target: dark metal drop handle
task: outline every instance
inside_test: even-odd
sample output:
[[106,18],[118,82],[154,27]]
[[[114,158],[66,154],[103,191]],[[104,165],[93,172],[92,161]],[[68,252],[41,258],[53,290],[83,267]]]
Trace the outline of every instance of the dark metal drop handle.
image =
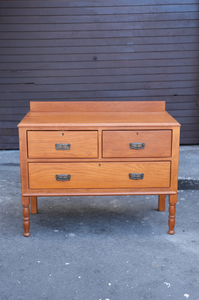
[[129,179],[138,180],[142,180],[144,177],[144,173],[129,173]]
[[129,146],[130,144],[130,149],[136,149],[134,150],[144,149],[145,145],[145,143],[130,143]]
[[59,181],[69,181],[71,177],[71,175],[69,174],[62,174],[58,175],[57,173],[56,178],[56,180]]
[[55,149],[58,150],[70,150],[70,148],[71,144],[66,144],[62,143],[58,144],[56,142],[55,147]]

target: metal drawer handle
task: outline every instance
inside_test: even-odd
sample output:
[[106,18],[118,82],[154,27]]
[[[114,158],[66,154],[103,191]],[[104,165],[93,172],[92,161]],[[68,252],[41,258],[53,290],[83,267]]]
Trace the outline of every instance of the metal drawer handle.
[[59,181],[69,181],[71,177],[71,175],[69,174],[62,174],[58,175],[57,173],[56,178],[56,180]]
[[70,150],[71,143],[70,145],[70,143],[68,144],[61,143],[59,144],[56,143],[55,145],[55,149],[58,150]]
[[145,145],[145,143],[130,143],[129,146],[130,144],[130,149],[136,149],[134,150],[144,149]]
[[140,180],[142,180],[144,177],[144,173],[129,173],[129,179]]

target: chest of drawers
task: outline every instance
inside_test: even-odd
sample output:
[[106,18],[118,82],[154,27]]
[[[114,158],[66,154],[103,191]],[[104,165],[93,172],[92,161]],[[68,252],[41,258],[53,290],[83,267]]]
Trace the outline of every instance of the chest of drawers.
[[180,124],[165,111],[165,105],[164,101],[150,102],[91,102],[30,102],[30,111],[18,125],[19,131],[21,178],[21,186],[23,213],[24,236],[29,236],[30,221],[29,210],[29,202],[31,202],[31,213],[37,213],[37,197],[47,196],[116,195],[144,195],[151,194],[159,196],[159,211],[165,210],[165,195],[169,195],[169,234],[174,234],[175,218],[175,207],[177,200],[179,145]]

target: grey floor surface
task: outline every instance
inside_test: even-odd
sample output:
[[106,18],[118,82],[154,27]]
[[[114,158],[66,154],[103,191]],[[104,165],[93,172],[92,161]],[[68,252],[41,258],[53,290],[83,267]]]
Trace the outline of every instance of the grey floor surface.
[[199,146],[182,146],[180,152],[179,179],[189,181],[193,184],[193,188],[189,184],[188,190],[179,189],[176,217],[176,234],[172,236],[167,234],[168,226],[168,202],[165,212],[157,212],[158,200],[156,196],[76,197],[39,198],[39,213],[31,216],[31,236],[27,238],[23,237],[19,157],[19,151],[0,151],[0,300],[28,300],[37,299],[96,300],[111,300],[170,299],[179,300],[184,299],[199,300],[199,190],[194,187],[194,181],[197,185],[199,178]]

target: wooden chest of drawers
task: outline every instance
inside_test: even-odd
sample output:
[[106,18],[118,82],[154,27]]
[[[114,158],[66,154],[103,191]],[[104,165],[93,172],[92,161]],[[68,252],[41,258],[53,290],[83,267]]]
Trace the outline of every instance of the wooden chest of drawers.
[[94,102],[30,102],[30,111],[18,125],[19,129],[21,176],[21,185],[23,213],[24,236],[29,236],[30,221],[29,212],[29,200],[31,200],[31,213],[37,213],[37,196],[110,195],[143,195],[148,194],[159,195],[159,210],[165,210],[165,195],[169,195],[169,234],[174,234],[175,216],[175,207],[177,200],[179,145],[180,124],[165,111],[165,102]]

